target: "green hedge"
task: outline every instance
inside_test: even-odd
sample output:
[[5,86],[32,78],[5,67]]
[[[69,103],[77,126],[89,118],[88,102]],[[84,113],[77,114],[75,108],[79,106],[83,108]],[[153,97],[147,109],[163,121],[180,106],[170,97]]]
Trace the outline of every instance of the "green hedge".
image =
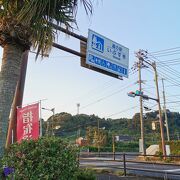
[[172,141],[165,143],[169,145],[170,145],[171,156],[172,155],[180,155],[180,140],[178,141]]
[[[166,145],[170,145],[170,151],[171,155],[180,155],[180,140],[176,140],[178,141],[173,141],[165,142]],[[160,142],[159,141],[160,153],[162,153],[162,143]]]
[[[137,142],[119,142],[115,144],[115,151],[118,152],[138,152],[139,150],[139,143]],[[104,147],[100,147],[100,151],[103,152],[112,152],[112,145],[110,146]],[[89,149],[90,152],[98,152],[98,148],[96,147],[94,147],[90,146]]]
[[2,168],[3,166],[10,167],[14,168],[15,170],[14,176],[16,180],[35,180],[39,179],[48,180],[52,180],[56,179],[67,180],[77,179],[76,175],[79,171],[77,158],[78,150],[77,148],[73,146],[59,138],[52,137],[50,138],[41,138],[36,141],[31,140],[29,141],[24,141],[20,144],[17,143],[12,145],[5,153],[3,157],[0,162],[1,174],[3,170]]

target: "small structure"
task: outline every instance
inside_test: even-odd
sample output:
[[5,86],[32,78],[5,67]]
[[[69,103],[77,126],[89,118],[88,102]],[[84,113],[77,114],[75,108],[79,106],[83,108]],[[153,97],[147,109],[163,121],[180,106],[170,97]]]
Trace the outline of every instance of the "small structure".
[[115,137],[115,141],[118,142],[127,142],[135,140],[133,138],[133,137],[126,135],[116,135]]
[[[146,150],[146,154],[149,155],[156,155],[157,152],[159,152],[159,145],[150,145]],[[170,155],[170,146],[168,145],[166,145],[166,154],[169,155]]]
[[76,139],[76,144],[80,146],[86,146],[87,144],[87,140],[82,137],[80,137]]

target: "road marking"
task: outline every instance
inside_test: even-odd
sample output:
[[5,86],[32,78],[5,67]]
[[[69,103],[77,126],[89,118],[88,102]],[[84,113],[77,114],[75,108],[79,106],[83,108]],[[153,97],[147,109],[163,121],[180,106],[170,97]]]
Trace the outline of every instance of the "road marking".
[[180,171],[180,169],[173,169],[169,170],[163,170],[169,172],[173,172]]

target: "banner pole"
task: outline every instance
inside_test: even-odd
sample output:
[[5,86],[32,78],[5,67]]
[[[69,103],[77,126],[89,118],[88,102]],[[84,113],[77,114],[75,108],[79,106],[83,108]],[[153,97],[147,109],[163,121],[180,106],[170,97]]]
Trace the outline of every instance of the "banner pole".
[[11,144],[15,143],[14,142],[14,133],[12,128],[12,131],[11,136],[12,134]]
[[39,101],[40,113],[40,117],[39,121],[40,125],[40,131],[39,134],[40,132],[40,137],[42,137],[42,109],[41,100]]

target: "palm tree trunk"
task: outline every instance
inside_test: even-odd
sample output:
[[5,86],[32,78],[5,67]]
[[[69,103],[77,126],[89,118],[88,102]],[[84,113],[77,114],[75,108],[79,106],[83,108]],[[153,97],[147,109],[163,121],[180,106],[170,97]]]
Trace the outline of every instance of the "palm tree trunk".
[[3,154],[6,141],[6,137],[8,126],[9,117],[14,96],[18,80],[19,79],[22,60],[23,48],[18,46],[19,45],[11,44],[7,44],[2,48],[4,48],[3,53],[2,64],[1,68],[0,81],[0,156],[4,155]]
[[7,136],[6,144],[6,148],[8,148],[10,144],[17,141],[17,130],[16,132],[17,124],[17,106],[22,106],[23,97],[24,93],[24,89],[26,73],[27,68],[28,58],[29,51],[28,50],[23,53],[22,60],[21,71],[19,80],[17,85],[11,110],[11,113],[9,121]]

